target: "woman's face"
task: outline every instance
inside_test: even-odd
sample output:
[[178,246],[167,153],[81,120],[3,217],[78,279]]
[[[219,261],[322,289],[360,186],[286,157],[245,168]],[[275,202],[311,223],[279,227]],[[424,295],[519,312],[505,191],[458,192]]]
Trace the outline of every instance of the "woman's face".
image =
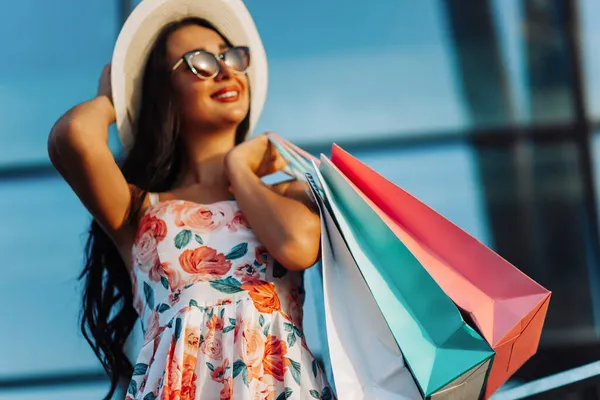
[[[249,87],[248,80],[245,74],[236,74],[221,61],[218,75],[210,79],[200,79],[190,71],[185,62],[174,71],[171,76],[177,99],[178,107],[184,126],[202,125],[203,129],[212,129],[235,128],[247,115],[249,108]],[[190,51],[201,49],[216,54],[220,54],[229,48],[221,36],[213,30],[196,25],[189,25],[181,28],[171,34],[167,41],[167,66],[174,66],[184,54]],[[236,91],[238,96],[221,96],[226,92]]]

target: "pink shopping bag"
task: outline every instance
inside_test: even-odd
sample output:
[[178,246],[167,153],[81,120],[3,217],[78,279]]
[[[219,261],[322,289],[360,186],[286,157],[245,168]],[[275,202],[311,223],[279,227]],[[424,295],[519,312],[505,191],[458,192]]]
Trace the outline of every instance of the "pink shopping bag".
[[551,293],[494,252],[425,204],[365,165],[334,144],[331,159],[334,165],[376,205],[378,213],[453,301],[467,314],[486,340],[497,353],[487,382],[486,399],[494,392],[536,352],[547,310]]

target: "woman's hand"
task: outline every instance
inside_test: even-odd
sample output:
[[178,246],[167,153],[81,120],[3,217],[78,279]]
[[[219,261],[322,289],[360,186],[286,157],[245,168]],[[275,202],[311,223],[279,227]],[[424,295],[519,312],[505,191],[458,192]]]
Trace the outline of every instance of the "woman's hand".
[[301,200],[287,193],[295,190],[284,190],[266,185],[259,178],[281,170],[287,163],[270,142],[267,135],[263,134],[237,146],[228,153],[225,160],[225,167],[232,191],[242,212],[260,241],[264,244],[270,254],[285,267],[290,270],[303,270],[313,265],[318,258],[320,246],[320,221],[318,213]]
[[110,125],[116,120],[116,114],[112,100],[111,73],[111,63],[105,65],[102,72],[99,80],[96,98],[93,101],[101,104],[101,108],[106,111],[106,113]]
[[101,74],[98,85],[97,94],[98,97],[105,96],[109,98],[112,101],[111,74],[111,63],[105,65]]
[[287,164],[286,160],[282,157],[269,140],[267,134],[262,134],[238,145],[231,150],[227,155],[225,160],[226,164],[226,169],[228,174],[234,173],[240,168],[248,169],[253,172],[256,176],[261,177],[272,174],[284,168]]

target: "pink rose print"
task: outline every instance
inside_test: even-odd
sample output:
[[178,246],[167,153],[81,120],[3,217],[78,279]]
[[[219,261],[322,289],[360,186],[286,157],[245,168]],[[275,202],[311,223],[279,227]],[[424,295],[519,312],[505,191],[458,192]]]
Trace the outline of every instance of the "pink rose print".
[[257,246],[255,250],[255,255],[256,263],[260,265],[264,265],[267,263],[268,257],[268,253],[265,247],[263,246]]
[[151,315],[148,320],[148,326],[146,327],[146,331],[144,339],[144,343],[147,343],[154,338],[160,334],[166,328],[163,326],[161,327],[159,323],[159,314],[157,311],[153,311]]
[[196,400],[196,384],[197,376],[195,372],[195,363],[196,359],[193,357],[185,357],[190,359],[187,363],[184,359],[184,366],[182,376],[182,387],[180,392],[180,396],[174,397],[175,399],[186,400]]
[[222,356],[222,345],[220,340],[213,334],[207,336],[201,346],[201,349],[206,356],[214,360],[220,360]]
[[240,328],[244,321],[243,320],[241,316],[237,316],[234,330],[234,343],[238,341],[237,340],[239,335]]
[[215,368],[211,373],[211,377],[214,381],[219,383],[223,383],[225,379],[225,373],[229,365],[229,359],[225,358],[223,365],[220,366]]
[[218,400],[231,400],[233,395],[233,388],[232,377],[230,377],[224,380],[224,386],[220,393],[220,399]]
[[136,237],[139,238],[148,232],[152,237],[154,237],[157,243],[161,241],[166,237],[167,231],[167,227],[164,221],[151,214],[148,214],[143,217],[139,224]]
[[180,272],[178,270],[171,267],[170,263],[165,262],[161,264],[161,268],[164,272],[166,276],[164,277],[167,279],[169,286],[172,291],[176,291],[186,285],[181,278]]
[[160,281],[164,271],[163,270],[162,263],[161,265],[157,252],[156,254],[156,261],[153,266],[149,269],[148,274],[148,276],[151,281],[158,282]]
[[168,353],[168,356],[166,364],[166,368],[163,379],[163,399],[171,399],[180,398],[182,378],[183,378],[181,368],[176,357],[175,350],[175,337],[171,341]]
[[[160,268],[160,262],[157,250],[157,241],[151,232],[144,232],[138,239],[136,243],[134,257],[134,261],[142,272],[149,274],[149,279],[155,280],[156,274],[156,270]],[[152,269],[152,277],[150,277],[150,273]]]
[[196,203],[185,202],[172,206],[175,216],[175,226],[188,228],[194,232],[200,234],[208,233],[217,229],[224,225],[232,212],[231,206],[220,203],[209,205],[197,205]]
[[146,374],[143,378],[139,387],[139,391],[142,392],[143,392],[147,383],[147,379],[148,377]]
[[168,298],[168,302],[171,307],[179,302],[182,291],[181,289],[177,289],[176,291],[169,294]]
[[199,340],[200,330],[197,328],[186,328],[185,333],[185,341],[184,354],[191,355],[196,355],[199,347],[200,338]]
[[260,278],[260,273],[256,266],[250,264],[246,264],[236,268],[236,270],[233,275],[238,278],[242,283],[246,283]]
[[248,369],[248,375],[250,380],[260,378],[264,372],[263,367],[263,360],[265,353],[265,339],[259,326],[245,325],[241,334],[242,338],[241,345],[241,356]]
[[258,379],[253,380],[250,384],[250,390],[254,395],[254,400],[275,400],[276,392],[276,381],[272,376],[265,373]]
[[153,344],[153,351],[151,357],[150,363],[151,365],[154,361],[154,360],[156,353],[161,341],[161,336],[158,336],[154,339]]
[[141,299],[138,292],[138,283],[137,276],[135,271],[132,271],[130,275],[132,284],[132,289],[134,297],[134,301],[133,305],[135,309],[138,314],[138,316],[142,316],[143,312],[144,304]]
[[287,306],[290,318],[296,326],[301,327],[303,319],[303,301],[302,296],[298,290],[299,289],[294,288],[287,294],[285,299],[287,303]]
[[215,280],[219,279],[231,269],[231,262],[225,259],[224,255],[216,252],[216,250],[206,246],[202,246],[192,250],[186,250],[180,255],[179,260],[181,266],[184,271],[190,274],[197,274],[197,281]]
[[248,223],[241,212],[242,211],[236,211],[233,216],[231,220],[227,225],[229,229],[230,230],[234,232],[238,231],[240,229],[249,229],[250,227]]
[[224,328],[224,322],[222,318],[220,318],[215,314],[213,314],[212,318],[208,321],[207,321],[206,325],[210,332],[209,334],[214,334],[216,330],[217,331],[222,331]]
[[152,270],[150,279],[156,281],[156,277],[159,276],[160,267],[160,263],[157,250],[157,246],[165,237],[167,233],[167,227],[164,221],[152,215],[145,215],[139,223],[135,244],[135,248],[134,261],[143,272],[147,273]]

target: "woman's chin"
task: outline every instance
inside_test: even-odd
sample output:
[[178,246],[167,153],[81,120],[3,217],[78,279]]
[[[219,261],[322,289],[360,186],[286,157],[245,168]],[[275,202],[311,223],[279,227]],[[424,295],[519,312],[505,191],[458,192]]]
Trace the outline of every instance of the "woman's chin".
[[244,107],[242,104],[238,105],[230,104],[223,107],[205,107],[202,111],[195,114],[194,123],[206,126],[210,126],[216,128],[230,128],[238,125],[246,118],[248,111],[248,106]]
[[229,112],[220,113],[215,116],[221,121],[223,125],[238,125],[243,121],[247,114],[247,110],[241,109],[228,110]]

